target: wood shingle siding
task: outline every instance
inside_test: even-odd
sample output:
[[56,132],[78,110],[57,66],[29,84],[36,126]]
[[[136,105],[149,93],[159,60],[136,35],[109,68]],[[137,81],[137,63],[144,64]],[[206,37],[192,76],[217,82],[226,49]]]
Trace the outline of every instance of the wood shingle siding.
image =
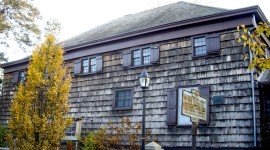
[[[209,121],[198,126],[197,146],[204,148],[218,148],[222,147],[243,148],[253,147],[253,112],[251,82],[251,72],[247,69],[250,60],[243,61],[242,53],[247,51],[242,44],[237,42],[238,34],[235,30],[236,26],[243,24],[251,27],[253,15],[263,20],[262,13],[258,7],[251,7],[232,11],[180,2],[176,3],[177,7],[172,4],[162,8],[169,11],[156,12],[156,8],[144,13],[158,17],[160,22],[148,22],[148,18],[143,15],[133,16],[127,16],[108,24],[108,28],[98,27],[94,30],[82,34],[66,41],[64,58],[67,67],[70,71],[72,78],[72,84],[69,97],[70,106],[69,115],[75,118],[82,118],[82,132],[85,136],[89,130],[96,130],[107,125],[108,121],[120,125],[122,117],[129,117],[132,123],[141,123],[143,93],[137,78],[145,68],[151,77],[150,85],[146,91],[146,128],[162,147],[191,147],[191,126],[179,124],[179,104],[180,87],[190,87],[197,88],[202,96],[207,98],[209,102]],[[4,74],[3,93],[0,103],[0,122],[7,123],[11,100],[17,88],[11,81],[16,78],[16,72],[26,68],[29,58],[24,59],[2,65],[5,69]],[[123,110],[114,110],[115,89],[130,88],[133,96],[131,109]],[[197,37],[205,37],[206,43],[206,53],[194,57],[194,46],[193,39]],[[82,60],[96,58],[96,72],[82,73]],[[255,87],[257,137],[260,133],[260,108],[257,88]],[[150,48],[150,61],[144,64],[142,52],[144,48]],[[173,12],[184,11],[187,7],[197,11],[186,15],[177,12],[180,18],[172,16]],[[140,49],[141,65],[134,65],[134,51]],[[123,19],[132,18],[125,23],[132,25],[143,25],[141,26],[128,26],[122,27],[116,24],[123,24]],[[216,103],[212,99],[217,96],[222,97],[222,102]],[[159,16],[160,12],[166,12],[170,17]],[[167,18],[168,24],[162,24]],[[168,9],[181,7],[185,9]],[[106,30],[111,28],[120,30]],[[139,24],[140,19],[145,20]],[[209,15],[204,17],[205,13]]]
[[[151,76],[151,81],[146,93],[146,128],[151,131],[153,136],[157,138],[159,144],[163,146],[191,146],[191,127],[175,127],[176,121],[175,119],[172,127],[168,127],[167,120],[168,111],[167,107],[169,99],[166,92],[171,89],[177,89],[178,86],[193,86],[200,85],[209,87],[210,120],[208,125],[199,126],[198,131],[198,147],[219,147],[223,146],[230,147],[249,147],[253,145],[252,130],[252,109],[250,77],[249,69],[247,71],[248,62],[244,62],[241,54],[243,51],[242,45],[236,44],[232,44],[236,33],[229,31],[219,33],[221,46],[219,55],[209,56],[193,59],[192,52],[191,38],[187,37],[166,42],[152,43],[159,46],[159,64],[144,67],[123,69],[124,54],[128,49],[119,50],[114,52],[102,53],[103,63],[102,74],[91,74],[83,76],[74,76],[74,72],[81,72],[75,67],[79,59],[66,61],[66,64],[71,71],[73,76],[72,87],[70,93],[70,109],[69,114],[74,117],[83,117],[82,131],[85,134],[87,130],[95,130],[106,125],[109,121],[120,124],[122,117],[130,117],[132,122],[141,122],[142,96],[142,91],[138,82],[138,76],[145,68]],[[122,87],[133,87],[133,105],[131,110],[113,110],[113,89]],[[14,86],[11,82],[14,73],[5,74],[3,97],[1,101],[1,122],[6,122],[8,115],[8,107],[13,94]],[[213,105],[212,98],[215,95],[223,96],[224,102],[222,105]]]

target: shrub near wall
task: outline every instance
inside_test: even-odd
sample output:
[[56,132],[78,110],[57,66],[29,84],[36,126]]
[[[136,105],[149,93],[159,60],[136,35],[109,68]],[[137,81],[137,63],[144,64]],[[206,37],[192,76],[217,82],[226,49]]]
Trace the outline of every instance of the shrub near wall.
[[[132,124],[129,119],[130,118],[122,118],[121,125],[119,128],[118,126],[111,124],[113,123],[108,123],[107,127],[99,129],[97,132],[91,132],[83,141],[83,146],[84,144],[83,150],[106,150],[111,149],[109,150],[118,149],[128,149],[133,150],[140,149],[141,128],[141,125],[138,123]],[[146,134],[146,138],[149,139],[151,133],[147,131]]]
[[6,139],[7,127],[4,125],[0,124],[0,147],[4,147],[7,146]]

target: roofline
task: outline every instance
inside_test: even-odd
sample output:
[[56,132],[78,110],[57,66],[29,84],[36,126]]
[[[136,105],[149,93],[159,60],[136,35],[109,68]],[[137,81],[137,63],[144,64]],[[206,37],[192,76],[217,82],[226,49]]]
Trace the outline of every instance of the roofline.
[[193,18],[185,20],[161,25],[134,31],[116,35],[114,36],[99,39],[74,45],[70,46],[64,47],[65,52],[67,52],[81,48],[95,45],[110,42],[117,40],[128,38],[149,33],[155,32],[172,28],[179,27],[191,24],[208,21],[215,19],[220,19],[226,17],[230,17],[247,14],[250,13],[257,13],[258,16],[262,18],[263,21],[267,21],[267,19],[258,5],[234,10],[230,10],[225,12],[209,15],[200,17]]
[[[141,35],[155,32],[164,30],[178,27],[185,26],[198,23],[203,22],[219,19],[238,16],[248,14],[255,14],[259,21],[267,22],[268,21],[264,14],[258,5],[254,6],[232,10],[220,13],[189,19],[183,21],[179,21],[167,24],[152,27],[144,29],[131,32],[128,32],[121,34],[109,37],[91,41],[70,46],[66,47],[65,46],[63,47],[66,53],[67,52],[73,51],[77,49],[95,45],[111,42],[132,37]],[[0,64],[0,67],[3,68],[23,63],[27,63],[30,59],[30,55],[28,57],[18,60],[2,64]]]
[[0,64],[0,68],[3,68],[15,65],[23,63],[25,63],[29,62],[29,61],[31,58],[31,56],[27,56],[27,57],[17,60],[9,62],[2,64]]

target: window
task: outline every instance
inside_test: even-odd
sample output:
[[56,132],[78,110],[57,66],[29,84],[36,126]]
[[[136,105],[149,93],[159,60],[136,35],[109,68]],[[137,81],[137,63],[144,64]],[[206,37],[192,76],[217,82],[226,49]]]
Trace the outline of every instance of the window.
[[25,72],[24,71],[20,71],[19,74],[18,82],[19,81],[20,82],[25,80]]
[[114,97],[114,108],[117,109],[130,109],[132,107],[133,91],[132,89],[118,89],[120,90],[115,90]]
[[147,48],[143,49],[143,64],[149,64],[150,62],[150,48]]
[[89,60],[88,59],[84,59],[83,61],[82,59],[82,73],[88,73],[89,71]]
[[193,40],[194,44],[194,53],[196,56],[206,54],[206,38],[204,37],[200,37],[198,38],[194,38],[194,42]]
[[218,54],[220,50],[220,35],[218,34],[211,34],[209,35],[201,36],[192,38],[192,42],[193,56],[203,56],[211,54]]
[[141,47],[143,48],[138,48],[134,50],[125,50],[123,53],[123,67],[127,68],[130,67],[138,67],[143,65],[158,64],[159,62],[159,48],[157,47]]
[[102,72],[103,62],[102,56],[98,56],[94,57],[86,58],[80,60],[76,60],[74,63],[74,74],[77,75],[82,75],[96,73]]
[[25,71],[17,71],[19,72],[14,72],[13,76],[12,81],[13,84],[17,84],[22,81],[22,82],[26,80],[26,75]]
[[141,65],[150,64],[150,48],[141,48],[143,49],[134,50],[133,53],[133,65],[136,66]]
[[90,61],[90,65],[91,71],[89,72],[96,72],[96,58],[91,58]]
[[81,137],[81,133],[82,119],[80,118],[74,118],[73,121],[72,125],[65,129],[65,131],[66,137],[64,138],[65,140],[76,141]]
[[96,59],[94,56],[93,58],[87,59],[83,59],[82,62],[82,73],[91,73],[96,72]]
[[67,128],[65,132],[66,136],[75,136],[76,134],[76,122],[74,122],[74,124],[73,122],[71,126]]
[[133,64],[136,65],[141,65],[141,50],[134,50],[133,53]]

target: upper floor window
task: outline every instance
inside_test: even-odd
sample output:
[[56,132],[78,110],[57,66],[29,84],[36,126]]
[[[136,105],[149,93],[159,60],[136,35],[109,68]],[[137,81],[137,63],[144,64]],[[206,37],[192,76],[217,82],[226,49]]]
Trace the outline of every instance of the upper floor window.
[[156,47],[143,47],[138,49],[132,50],[127,50],[123,52],[123,66],[126,67],[130,67],[134,66],[135,67],[143,65],[155,64],[159,62],[159,49]]
[[82,73],[88,73],[89,71],[89,60],[87,59],[83,59],[82,62]]
[[206,54],[206,38],[204,37],[200,37],[198,38],[194,38],[194,42],[193,40],[194,44],[194,52],[196,56]]
[[22,81],[22,82],[26,80],[26,74],[24,70],[22,71],[15,72],[13,75],[12,82],[12,83],[16,84]]
[[133,64],[136,65],[141,65],[141,50],[134,50],[133,53]]
[[103,63],[103,61],[102,56],[97,56],[95,57],[85,58],[81,60],[76,60],[74,64],[74,74],[77,75],[88,74],[93,73],[97,73],[102,71]]
[[25,79],[25,71],[20,71],[19,74],[19,80],[18,78],[19,82],[21,81],[24,81]]
[[192,38],[193,56],[203,56],[214,53],[218,53],[220,50],[220,35],[218,34],[210,34],[212,35],[207,35],[203,36],[195,37]]
[[90,61],[90,72],[96,72],[96,58],[91,58]]
[[125,89],[121,89],[115,90],[114,95],[114,106],[113,104],[114,109],[130,109],[132,106],[133,94],[133,90],[129,88]]

